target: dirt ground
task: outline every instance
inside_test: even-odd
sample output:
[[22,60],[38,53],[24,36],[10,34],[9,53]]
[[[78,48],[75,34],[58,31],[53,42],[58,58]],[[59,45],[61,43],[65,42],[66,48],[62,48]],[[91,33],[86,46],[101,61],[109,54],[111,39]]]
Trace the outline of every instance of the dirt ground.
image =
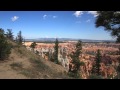
[[[21,46],[18,50],[18,48],[13,48],[10,55],[9,59],[4,61],[0,61],[0,79],[35,79],[33,78],[38,79],[61,79],[68,78],[68,75],[67,77],[66,72],[64,68],[60,65],[58,65],[53,62],[45,60],[42,58],[41,58],[33,53],[29,51],[23,47],[21,49]],[[32,58],[33,60],[30,59]]]
[[26,79],[27,77],[21,74],[20,74],[11,68],[10,63],[11,65],[12,61],[6,61],[4,62],[0,62],[0,79]]

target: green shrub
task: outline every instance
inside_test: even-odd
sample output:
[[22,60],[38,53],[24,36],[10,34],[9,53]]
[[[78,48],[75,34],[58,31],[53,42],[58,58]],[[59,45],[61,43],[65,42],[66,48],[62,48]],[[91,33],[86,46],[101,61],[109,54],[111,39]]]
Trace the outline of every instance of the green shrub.
[[68,72],[68,76],[71,77],[75,78],[76,79],[81,79],[80,74],[78,73]]
[[22,54],[22,50],[18,49],[18,51],[21,55]]
[[21,62],[18,62],[10,64],[10,66],[14,69],[21,69],[23,65]]
[[4,35],[4,30],[2,29],[0,29],[0,60],[4,60],[8,58],[11,52],[12,45],[9,43],[8,42],[5,36]]
[[88,79],[103,79],[103,77],[99,75],[100,76],[96,75],[93,74],[89,76]]

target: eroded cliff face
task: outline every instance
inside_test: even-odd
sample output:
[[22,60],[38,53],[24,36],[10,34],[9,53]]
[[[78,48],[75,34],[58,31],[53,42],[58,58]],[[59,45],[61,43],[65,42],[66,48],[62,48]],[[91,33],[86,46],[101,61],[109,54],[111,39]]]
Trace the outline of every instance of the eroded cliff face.
[[[92,44],[88,43],[88,44],[86,43],[83,47],[82,51],[82,55],[80,55],[80,61],[85,63],[84,64],[83,66],[80,66],[80,71],[82,78],[86,79],[91,75],[91,71],[93,66],[95,63],[95,56],[97,52],[96,52],[99,48],[101,51],[102,56],[101,60],[102,58],[101,67],[101,75],[105,78],[113,78],[117,75],[116,70],[116,68],[118,65],[119,64],[117,59],[119,55],[118,56],[115,52],[119,51],[118,50],[118,45],[116,44],[98,44],[90,43]],[[68,55],[72,54],[70,53],[75,51],[75,43],[61,43],[59,47],[59,56],[58,54],[59,61],[61,64],[66,70],[66,72],[67,70],[68,72],[71,65],[72,70],[76,67],[74,66],[76,65],[72,64],[72,60],[70,56]],[[43,57],[46,60],[50,60],[53,54],[54,50],[53,46],[55,45],[53,44],[39,44],[36,48],[35,50],[39,51],[39,55]],[[27,49],[31,50],[30,48]]]
[[90,74],[91,74],[92,66],[93,64],[92,63],[94,62],[83,59],[82,62],[83,60],[84,64],[83,66],[80,66],[81,77],[84,79],[87,79]]
[[[115,71],[115,67],[117,67],[118,63],[115,57],[114,58],[109,56],[102,56],[102,62],[100,63],[101,67],[100,66],[101,71],[100,71],[102,76],[104,76],[102,77],[106,79],[109,78],[114,78],[117,74],[116,69]],[[80,69],[81,75],[83,79],[87,79],[91,74],[92,68],[95,63],[94,59],[95,61],[95,57],[87,56],[89,55],[84,55],[81,59],[82,62],[84,62],[84,65],[79,67],[81,68]]]

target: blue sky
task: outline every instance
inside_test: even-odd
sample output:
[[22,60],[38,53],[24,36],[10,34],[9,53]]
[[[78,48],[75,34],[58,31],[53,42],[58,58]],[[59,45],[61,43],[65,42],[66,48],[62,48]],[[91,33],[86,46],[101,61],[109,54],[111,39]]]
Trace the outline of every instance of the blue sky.
[[51,38],[56,38],[54,37],[63,38],[73,38],[86,39],[103,40],[113,40],[114,38],[110,36],[110,33],[106,31],[102,27],[98,28],[95,27],[95,19],[97,15],[96,11],[0,11],[0,28],[3,28],[6,32],[8,28],[9,29],[12,29],[14,35],[16,36],[21,29],[23,37],[27,39],[42,38],[46,38],[44,37]]

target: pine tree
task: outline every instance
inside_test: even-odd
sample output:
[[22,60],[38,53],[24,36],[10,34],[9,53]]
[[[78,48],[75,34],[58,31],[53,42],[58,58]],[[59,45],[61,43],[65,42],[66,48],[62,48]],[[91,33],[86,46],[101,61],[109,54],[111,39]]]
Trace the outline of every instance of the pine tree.
[[33,52],[36,46],[37,46],[36,42],[32,42],[34,43],[31,43],[30,47],[33,49]]
[[95,65],[93,65],[92,73],[98,75],[100,75],[100,68],[101,58],[101,54],[99,49],[98,48],[97,53],[95,59]]
[[22,36],[22,32],[20,30],[16,38],[18,39],[16,40],[19,45],[22,45],[23,37]]
[[70,56],[72,59],[72,64],[76,65],[75,66],[73,70],[72,69],[70,65],[69,72],[70,72],[74,75],[72,76],[77,76],[78,72],[79,72],[80,66],[81,65],[84,63],[80,62],[80,58],[79,57],[82,53],[82,42],[79,40],[76,45],[75,52],[72,52],[72,54],[70,54]]
[[120,55],[120,45],[118,48],[117,54]]
[[116,69],[117,73],[117,79],[120,79],[120,55],[117,59],[119,63],[117,67],[117,71]]
[[9,44],[5,36],[4,35],[4,30],[2,29],[0,29],[0,60],[4,60],[8,58],[10,53],[11,53],[11,44]]
[[39,51],[37,49],[35,52],[36,55],[39,55]]
[[98,11],[98,13],[97,11],[98,15],[96,19],[95,25],[97,26],[95,27],[102,27],[100,26],[104,27],[105,30],[111,32],[111,35],[117,37],[117,38],[116,42],[120,42],[120,12],[118,11]]
[[58,51],[59,45],[58,47],[59,43],[57,37],[56,39],[54,49],[54,61],[57,65],[58,63]]
[[[116,70],[117,72],[117,79],[120,79],[120,57],[119,55],[117,59],[119,64],[118,65]],[[120,55],[120,46],[119,46],[117,54]]]
[[7,29],[7,30],[6,34],[8,39],[13,40],[13,34],[12,29]]
[[25,37],[23,40],[25,46]]

